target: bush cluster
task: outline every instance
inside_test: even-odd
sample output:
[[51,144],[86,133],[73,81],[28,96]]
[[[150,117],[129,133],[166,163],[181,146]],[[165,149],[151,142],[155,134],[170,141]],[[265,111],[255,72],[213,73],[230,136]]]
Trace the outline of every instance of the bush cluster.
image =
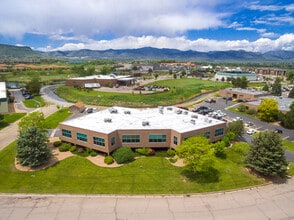
[[171,149],[168,149],[167,152],[167,156],[170,157],[174,157],[176,154],[175,150]]
[[63,143],[63,144],[59,146],[59,151],[61,152],[65,152],[70,150],[71,146],[71,144],[69,143]]
[[126,147],[122,147],[118,148],[118,149],[114,151],[113,155],[112,155],[115,160],[118,164],[129,162],[134,160],[134,154],[132,150],[130,149],[132,148]]
[[149,148],[138,148],[134,151],[137,153],[142,154],[140,155],[150,156],[155,154],[155,151],[153,149]]
[[105,156],[104,160],[104,164],[105,163],[109,165],[113,163],[114,161],[113,157],[111,156]]
[[53,145],[54,147],[58,147],[62,145],[62,142],[60,140],[58,141],[53,142]]

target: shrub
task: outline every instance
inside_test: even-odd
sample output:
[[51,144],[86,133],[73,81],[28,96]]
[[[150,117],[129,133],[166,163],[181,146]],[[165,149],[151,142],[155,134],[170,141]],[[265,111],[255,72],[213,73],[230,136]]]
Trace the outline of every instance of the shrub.
[[177,158],[169,158],[169,162],[173,163],[177,162]]
[[61,152],[65,152],[70,150],[71,146],[71,144],[69,143],[64,143],[60,146],[59,147],[59,151]]
[[119,164],[132,161],[133,159],[134,161],[134,154],[132,150],[130,149],[132,148],[126,147],[121,147],[114,151],[113,156],[116,162]]
[[86,150],[82,147],[79,147],[77,150],[77,153],[82,153]]
[[257,111],[254,109],[249,109],[245,112],[248,114],[252,115],[257,114]]
[[246,106],[242,104],[237,107],[237,108],[239,112],[245,112],[246,110]]
[[94,150],[92,150],[90,154],[90,156],[94,157],[97,156],[98,153]]
[[147,156],[148,154],[148,148],[137,148],[135,151],[135,152],[140,154],[143,155]]
[[167,152],[167,156],[170,157],[174,157],[176,154],[175,150],[171,149],[168,149]]
[[214,149],[214,153],[216,157],[223,158],[225,158],[226,157],[225,150],[226,143],[223,141],[219,141],[213,144]]
[[69,150],[71,152],[73,152],[77,150],[77,147],[75,146],[71,146]]
[[58,147],[62,145],[62,142],[60,140],[58,141],[53,142],[53,145],[54,147]]
[[230,140],[229,141],[235,140],[236,136],[234,132],[230,131],[231,132],[227,132],[225,136],[226,137]]
[[151,155],[149,156],[154,155],[155,155],[155,150],[150,148],[148,150],[148,155]]
[[113,163],[114,161],[113,157],[111,156],[106,156],[104,159],[104,163],[108,164],[109,165]]

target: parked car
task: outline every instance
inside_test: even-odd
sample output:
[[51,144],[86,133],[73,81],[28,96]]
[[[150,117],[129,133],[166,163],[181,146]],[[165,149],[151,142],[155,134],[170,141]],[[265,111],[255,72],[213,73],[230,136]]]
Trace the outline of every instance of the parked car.
[[205,102],[208,103],[216,103],[216,100],[214,99],[206,99]]
[[240,117],[236,117],[232,120],[235,121],[239,121],[239,120],[243,121],[244,120]]
[[248,127],[253,126],[255,125],[251,122],[246,122],[244,125]]
[[251,129],[250,129],[245,132],[249,135],[255,134],[257,132],[255,130]]
[[277,128],[273,131],[276,133],[282,134],[284,132],[280,129]]
[[213,109],[206,106],[201,106],[192,110],[194,112],[198,112],[202,110],[207,110],[205,111],[212,112],[213,110]]

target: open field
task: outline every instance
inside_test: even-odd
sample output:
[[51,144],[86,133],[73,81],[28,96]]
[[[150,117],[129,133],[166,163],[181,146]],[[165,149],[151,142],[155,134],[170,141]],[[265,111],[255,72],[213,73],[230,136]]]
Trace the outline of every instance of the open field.
[[170,80],[166,80],[158,81],[151,84],[154,85],[160,85],[171,88],[166,92],[157,93],[151,94],[131,94],[112,92],[103,92],[91,90],[87,90],[79,89],[71,87],[61,87],[56,90],[57,95],[71,102],[81,101],[86,104],[100,106],[116,106],[137,107],[143,107],[163,105],[171,105],[178,104],[197,96],[204,90],[207,91],[215,91],[228,86],[229,84],[225,83],[208,81],[192,78],[186,78],[182,79]]
[[243,158],[236,148],[227,149],[227,159],[218,159],[215,168],[212,172],[205,176],[192,174],[184,168],[171,165],[164,157],[143,157],[123,166],[114,168],[105,168],[99,167],[93,164],[85,158],[77,156],[73,156],[57,163],[57,164],[44,170],[31,172],[24,172],[16,170],[14,166],[15,150],[15,142],[0,152],[0,158],[1,162],[0,171],[0,192],[11,193],[62,193],[85,194],[166,194],[195,193],[234,189],[262,184],[267,181],[250,174],[243,166]]

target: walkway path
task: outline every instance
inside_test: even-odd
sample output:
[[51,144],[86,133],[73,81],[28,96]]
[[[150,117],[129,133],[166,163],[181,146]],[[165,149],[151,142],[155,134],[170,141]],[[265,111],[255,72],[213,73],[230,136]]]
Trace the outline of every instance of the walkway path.
[[106,220],[129,219],[139,220],[150,219],[154,220],[187,219],[229,220],[250,219],[255,220],[294,219],[294,180],[290,179],[287,184],[270,185],[237,191],[195,195],[187,196],[183,195],[175,196],[118,196],[94,195],[0,195],[0,219],[12,220],[16,219],[20,220],[25,219],[65,219],[93,220],[100,219]]

